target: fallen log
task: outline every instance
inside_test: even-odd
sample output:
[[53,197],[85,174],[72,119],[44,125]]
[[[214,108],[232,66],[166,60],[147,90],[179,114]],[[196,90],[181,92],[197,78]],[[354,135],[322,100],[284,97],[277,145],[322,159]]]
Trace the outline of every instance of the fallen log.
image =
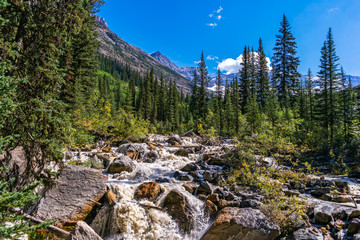
[[[47,227],[47,230],[52,233],[61,238],[66,239],[70,234],[70,233],[64,230],[59,228],[52,225],[51,225]],[[40,220],[26,214],[24,218],[28,220],[34,225],[42,224],[45,221]]]
[[192,128],[191,130],[190,130],[186,132],[181,134],[180,136],[182,137],[187,135],[192,132],[194,132]]

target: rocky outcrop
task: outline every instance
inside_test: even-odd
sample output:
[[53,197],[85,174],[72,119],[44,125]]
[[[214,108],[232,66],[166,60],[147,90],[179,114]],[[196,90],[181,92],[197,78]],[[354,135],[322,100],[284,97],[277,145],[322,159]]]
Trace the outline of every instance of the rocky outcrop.
[[324,238],[322,233],[316,228],[309,228],[305,229],[300,229],[294,232],[292,235],[291,239],[294,240],[323,240]]
[[355,219],[351,220],[348,226],[348,234],[352,235],[355,234],[360,233],[360,219]]
[[56,219],[56,226],[62,226],[65,224],[73,225],[76,221],[84,220],[93,208],[95,204],[94,201],[99,201],[104,195],[106,190],[101,172],[94,169],[84,167],[70,166],[64,169],[59,175],[53,188],[47,191],[41,200],[34,215],[42,220],[50,221]]
[[108,171],[108,173],[120,173],[125,171],[128,172],[132,172],[135,167],[134,163],[132,161],[129,157],[125,156],[121,156],[121,157],[114,159],[109,166]]
[[146,153],[150,152],[150,147],[145,143],[130,143],[128,144],[124,144],[120,146],[117,150],[117,152],[125,155],[132,159],[142,159],[145,155]]
[[191,211],[191,210],[184,195],[177,190],[175,189],[169,192],[169,193],[166,197],[164,203],[164,208],[166,209],[170,216],[171,216],[175,219],[178,224],[180,228],[186,232],[190,231],[193,225],[193,217]]
[[152,201],[156,199],[157,196],[161,193],[161,189],[159,184],[155,182],[148,182],[140,185],[136,190],[134,195],[135,199],[139,200],[140,199],[148,199]]
[[230,239],[263,240],[270,240],[274,239],[280,235],[280,227],[273,223],[268,221],[263,213],[259,210],[248,208],[241,208],[227,207],[220,211],[216,218],[214,222],[201,239],[204,240],[216,240],[221,239],[225,240]]
[[70,235],[66,240],[102,240],[102,238],[88,225],[84,222],[83,221],[79,221],[75,226]]

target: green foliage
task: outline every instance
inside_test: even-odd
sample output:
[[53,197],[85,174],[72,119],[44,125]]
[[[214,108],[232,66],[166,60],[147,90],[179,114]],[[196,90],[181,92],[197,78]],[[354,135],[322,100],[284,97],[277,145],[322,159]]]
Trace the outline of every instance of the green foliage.
[[[24,235],[25,234],[33,233],[35,231],[39,229],[44,229],[48,226],[52,224],[52,222],[45,222],[39,225],[34,226],[30,226],[29,222],[25,220],[22,214],[22,209],[37,200],[40,196],[34,195],[35,190],[39,185],[38,181],[31,184],[21,188],[18,190],[11,191],[10,188],[11,182],[15,179],[7,180],[1,177],[0,182],[0,239],[15,239]],[[0,170],[0,174],[2,174],[7,170],[2,168]]]

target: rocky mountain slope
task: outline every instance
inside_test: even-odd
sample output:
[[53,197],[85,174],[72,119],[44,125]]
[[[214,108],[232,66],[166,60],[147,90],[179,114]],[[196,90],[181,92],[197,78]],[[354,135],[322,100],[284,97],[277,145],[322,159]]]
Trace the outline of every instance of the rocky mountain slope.
[[158,51],[157,52],[151,53],[150,56],[151,56],[157,60],[159,62],[165,66],[166,66],[178,73],[187,79],[192,80],[193,78],[194,73],[196,69],[196,67],[179,67],[175,64],[167,57],[163,55]]
[[103,18],[97,17],[98,28],[97,30],[98,36],[98,40],[100,44],[99,51],[101,55],[115,59],[124,64],[128,64],[133,69],[145,75],[147,71],[153,68],[156,76],[160,77],[162,73],[166,81],[170,81],[168,80],[171,79],[175,80],[177,86],[185,92],[189,92],[191,87],[191,82],[183,76],[178,73],[167,66],[161,63],[145,52],[139,48],[130,44],[125,41],[120,37],[109,29],[107,24]]

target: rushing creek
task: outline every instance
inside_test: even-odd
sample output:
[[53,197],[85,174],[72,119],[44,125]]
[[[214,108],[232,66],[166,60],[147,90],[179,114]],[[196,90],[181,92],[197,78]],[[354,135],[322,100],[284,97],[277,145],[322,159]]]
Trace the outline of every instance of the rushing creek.
[[[201,151],[197,153],[190,153],[186,157],[174,155],[179,148],[172,146],[166,141],[168,137],[156,135],[153,135],[148,138],[148,142],[155,142],[161,146],[154,149],[157,156],[153,162],[142,161],[150,151],[145,144],[138,144],[144,151],[137,161],[133,161],[135,167],[133,171],[129,172],[123,172],[119,174],[110,174],[104,173],[107,177],[106,185],[108,189],[115,193],[117,200],[115,205],[112,209],[106,208],[102,208],[94,220],[91,226],[94,230],[102,236],[106,235],[106,240],[133,239],[200,239],[202,235],[210,225],[210,217],[206,214],[204,201],[200,200],[194,195],[191,194],[183,188],[184,181],[179,181],[174,177],[175,173],[189,163],[201,160],[203,153],[215,150],[220,147],[201,146]],[[186,233],[180,229],[178,225],[167,212],[160,209],[163,205],[164,199],[172,189],[178,190],[186,199],[189,205],[193,218],[193,226],[190,232]],[[160,183],[162,194],[153,201],[143,200],[135,200],[134,195],[135,191],[142,183],[151,181]],[[200,146],[197,142],[195,138],[183,137],[181,146],[189,147]],[[85,161],[88,157],[88,153],[83,153],[75,159]],[[112,148],[113,152],[119,152],[118,148]],[[125,153],[117,153],[117,157],[123,156]],[[153,206],[158,208],[149,208],[145,205]],[[223,143],[231,148],[231,144]]]
[[[106,188],[116,195],[116,202],[111,206],[102,207],[97,213],[90,226],[106,240],[169,239],[199,240],[212,223],[204,202],[198,198],[196,193],[192,194],[183,187],[184,183],[193,181],[193,177],[184,181],[178,179],[179,174],[190,175],[180,170],[190,163],[199,163],[207,153],[215,154],[225,149],[231,149],[235,147],[230,139],[223,141],[216,147],[198,143],[199,138],[193,137],[181,137],[181,144],[170,143],[169,136],[150,135],[145,143],[123,144],[118,148],[110,148],[113,154],[107,167],[103,173],[106,180]],[[186,198],[187,208],[191,212],[192,220],[191,228],[187,231],[181,228],[176,220],[163,208],[165,199],[169,193],[174,189]],[[350,213],[355,209],[359,209],[353,202],[343,203],[337,203],[322,200],[304,192],[298,196],[306,199],[315,206],[315,212],[324,209],[335,211],[342,209]],[[109,164],[115,159],[127,155],[129,147],[134,148],[139,155],[132,157],[133,170],[112,174],[108,173]],[[155,182],[160,184],[161,192],[156,198],[151,201],[147,199],[136,199],[134,195],[139,186],[148,182]],[[356,179],[351,179],[344,177],[324,177],[330,181],[340,180],[348,183],[351,195],[359,195],[360,191],[359,184]],[[97,149],[90,152],[84,152],[77,154],[73,152],[75,161],[86,161],[91,154],[96,155]],[[222,167],[208,165],[204,168],[219,173]],[[197,179],[198,183],[204,181],[201,170]],[[190,150],[185,154],[176,154],[181,149]],[[320,177],[310,176],[318,179]]]

